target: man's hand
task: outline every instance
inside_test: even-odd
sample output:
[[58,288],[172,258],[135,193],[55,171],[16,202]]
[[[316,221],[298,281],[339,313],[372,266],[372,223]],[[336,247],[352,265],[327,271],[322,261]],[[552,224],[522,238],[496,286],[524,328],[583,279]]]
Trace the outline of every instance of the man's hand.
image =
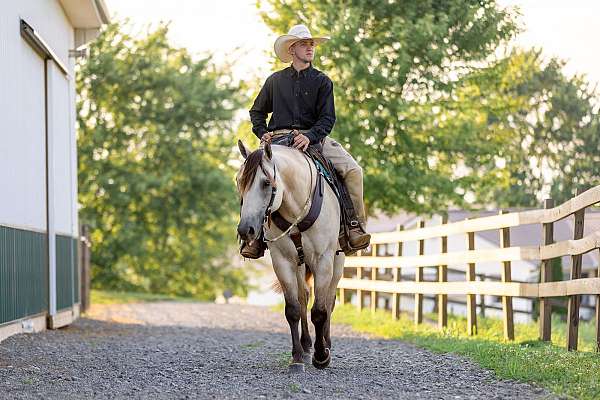
[[260,140],[262,142],[266,143],[270,143],[272,138],[273,133],[271,132],[265,132],[267,133],[263,134]]
[[293,147],[302,151],[305,151],[308,147],[310,143],[310,140],[304,135],[300,133],[296,130],[294,130],[294,136],[295,134],[293,145]]

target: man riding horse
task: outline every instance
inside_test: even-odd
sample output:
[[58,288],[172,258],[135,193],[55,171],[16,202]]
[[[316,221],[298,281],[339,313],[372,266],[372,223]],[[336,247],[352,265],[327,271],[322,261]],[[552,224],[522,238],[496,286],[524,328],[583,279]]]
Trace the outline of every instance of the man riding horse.
[[[363,176],[362,169],[350,154],[337,142],[329,137],[336,120],[332,80],[326,75],[312,66],[315,46],[329,39],[325,37],[312,37],[307,27],[303,25],[296,25],[285,35],[280,36],[275,42],[274,49],[278,58],[285,63],[292,62],[290,66],[269,76],[260,91],[250,111],[253,132],[265,144],[282,135],[294,134],[292,147],[305,152],[309,145],[322,144],[322,153],[331,163],[345,184],[352,203],[349,208],[355,210],[355,215],[348,218],[348,239],[351,247],[358,250],[369,246],[370,235],[364,231],[366,221],[363,196]],[[262,238],[249,243],[243,242],[240,252],[242,256],[253,259],[260,258],[264,253],[266,245]],[[272,113],[267,126],[266,120],[269,113]]]

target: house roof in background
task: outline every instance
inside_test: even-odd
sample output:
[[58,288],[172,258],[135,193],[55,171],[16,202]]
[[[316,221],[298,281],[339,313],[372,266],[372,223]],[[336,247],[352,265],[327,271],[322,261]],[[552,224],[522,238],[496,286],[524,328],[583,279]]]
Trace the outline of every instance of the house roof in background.
[[372,217],[369,217],[367,223],[367,232],[387,232],[396,230],[398,226],[403,225],[409,224],[417,218],[417,215],[412,213],[401,213],[391,216],[381,213],[380,213]]

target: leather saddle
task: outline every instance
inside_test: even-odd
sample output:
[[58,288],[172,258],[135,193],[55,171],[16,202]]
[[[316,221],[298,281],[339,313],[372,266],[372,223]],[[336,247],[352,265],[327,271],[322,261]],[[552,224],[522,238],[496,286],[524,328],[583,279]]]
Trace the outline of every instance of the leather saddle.
[[[349,239],[349,230],[359,225],[355,210],[347,189],[341,176],[335,169],[330,161],[322,153],[322,143],[317,143],[309,146],[305,153],[313,162],[317,170],[318,175],[313,202],[307,216],[309,221],[302,221],[298,225],[299,230],[303,231],[309,228],[318,217],[321,204],[318,204],[318,212],[315,208],[315,203],[323,199],[317,199],[315,196],[323,193],[322,182],[323,179],[327,182],[337,197],[341,212],[340,222],[339,243],[342,250],[346,255],[354,254],[361,249],[351,247]],[[271,140],[271,144],[281,145],[289,147],[292,147],[294,135],[291,133],[286,135],[276,136]],[[284,230],[288,228],[291,224],[283,219],[279,213],[275,212],[272,216],[273,221],[280,229]]]

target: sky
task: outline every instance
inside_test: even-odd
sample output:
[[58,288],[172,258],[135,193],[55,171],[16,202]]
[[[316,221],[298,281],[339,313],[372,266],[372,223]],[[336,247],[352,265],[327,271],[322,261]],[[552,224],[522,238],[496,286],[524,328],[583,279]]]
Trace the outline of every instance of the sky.
[[269,30],[262,21],[257,9],[255,0],[169,0],[105,0],[111,16],[118,19],[129,18],[136,28],[141,28],[150,23],[155,25],[161,22],[169,22],[169,39],[174,46],[187,48],[193,54],[202,55],[208,52],[212,53],[216,62],[222,62],[227,58],[236,60],[232,67],[235,77],[246,80],[259,77],[268,73],[271,68],[268,54],[272,49],[272,44],[277,36]]
[[[234,75],[241,80],[264,79],[270,70],[270,61],[273,56],[272,45],[277,35],[269,30],[262,21],[254,0],[105,0],[112,17],[121,18],[128,17],[138,27],[170,21],[170,39],[173,45],[186,48],[193,54],[201,55],[210,52],[214,54],[216,62],[223,62],[230,54],[235,61],[233,67]],[[518,44],[524,47],[543,47],[545,56],[557,56],[568,61],[565,70],[566,74],[583,73],[587,75],[590,82],[600,83],[600,54],[596,40],[600,35],[600,0],[497,0],[501,6],[520,6],[525,30],[517,39]]]

